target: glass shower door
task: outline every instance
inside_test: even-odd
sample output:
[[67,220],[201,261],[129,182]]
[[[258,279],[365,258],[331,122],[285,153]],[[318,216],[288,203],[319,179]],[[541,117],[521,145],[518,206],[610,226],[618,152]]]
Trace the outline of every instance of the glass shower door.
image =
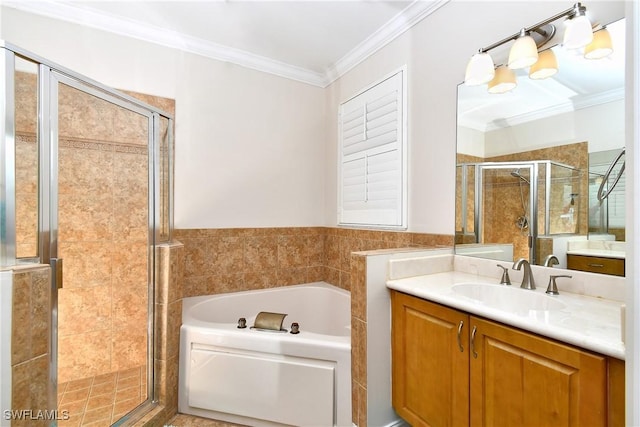
[[535,235],[537,226],[534,212],[537,200],[533,197],[536,193],[536,185],[534,165],[514,163],[510,164],[496,165],[486,164],[478,167],[478,173],[476,186],[477,202],[479,206],[476,227],[479,243],[490,244],[503,244],[512,246],[514,261],[520,258],[530,260],[534,259],[534,248],[531,236]]
[[57,289],[57,370],[59,411],[68,411],[72,421],[84,424],[101,421],[111,424],[147,400],[150,394],[151,316],[151,282],[150,270],[153,221],[153,205],[150,201],[150,144],[154,119],[150,113],[141,111],[123,101],[63,75],[51,73],[51,113],[58,118],[49,131],[55,136],[50,155],[54,172],[50,178],[52,188],[51,259],[64,259],[63,278]]
[[173,119],[164,111],[116,91],[5,42],[0,42],[0,195],[0,274],[3,284],[0,298],[3,338],[0,342],[0,406],[16,419],[34,411],[46,411],[47,421],[61,425],[108,425],[137,420],[165,398],[162,387],[154,388],[154,334],[155,246],[170,241],[172,225]]

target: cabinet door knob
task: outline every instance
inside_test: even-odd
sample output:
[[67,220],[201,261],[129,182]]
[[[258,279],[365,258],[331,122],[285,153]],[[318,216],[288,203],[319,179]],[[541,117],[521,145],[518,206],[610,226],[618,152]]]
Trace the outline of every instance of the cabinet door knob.
[[457,341],[460,352],[464,352],[464,348],[461,341],[461,333],[463,328],[464,322],[461,320],[458,327],[457,334]]

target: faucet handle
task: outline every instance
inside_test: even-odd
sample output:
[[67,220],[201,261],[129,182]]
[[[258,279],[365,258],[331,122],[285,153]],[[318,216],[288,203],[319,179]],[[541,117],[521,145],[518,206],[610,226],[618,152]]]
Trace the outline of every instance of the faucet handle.
[[556,283],[556,279],[559,278],[572,278],[572,276],[570,275],[550,275],[549,280],[548,286],[546,292],[548,294],[555,295],[559,295],[559,294]]
[[503,269],[502,275],[500,283],[502,285],[511,285],[510,277],[509,276],[508,271],[509,269],[499,264],[497,264],[497,266]]

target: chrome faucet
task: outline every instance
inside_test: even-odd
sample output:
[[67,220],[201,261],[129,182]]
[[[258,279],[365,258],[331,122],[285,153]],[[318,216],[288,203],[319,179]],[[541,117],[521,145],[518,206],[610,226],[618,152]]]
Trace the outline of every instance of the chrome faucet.
[[557,257],[555,255],[551,254],[545,258],[544,265],[546,267],[553,267],[553,265],[559,265],[559,261]]
[[526,259],[522,258],[513,264],[512,268],[519,271],[524,264],[524,273],[522,282],[520,287],[524,289],[535,290],[535,283],[534,278],[532,274],[530,263]]

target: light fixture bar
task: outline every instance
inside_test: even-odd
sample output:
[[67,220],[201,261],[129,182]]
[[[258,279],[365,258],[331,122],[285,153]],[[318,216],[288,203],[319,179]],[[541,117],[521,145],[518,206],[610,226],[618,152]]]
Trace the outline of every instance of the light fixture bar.
[[522,31],[527,32],[535,31],[540,28],[563,17],[571,17],[575,15],[577,11],[585,7],[579,2],[573,5],[572,7],[553,16],[537,23],[529,27],[524,28],[517,32],[505,38],[486,47],[479,49],[478,53],[485,53],[510,41],[515,40],[519,37]]

